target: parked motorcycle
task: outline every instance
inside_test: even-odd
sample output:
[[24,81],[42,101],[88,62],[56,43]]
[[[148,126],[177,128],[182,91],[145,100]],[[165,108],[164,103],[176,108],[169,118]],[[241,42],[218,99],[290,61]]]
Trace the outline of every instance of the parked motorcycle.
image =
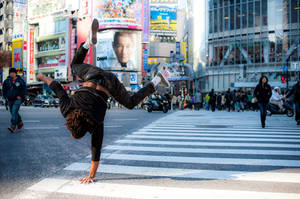
[[267,109],[267,115],[271,116],[273,114],[285,114],[289,117],[293,117],[294,115],[293,105],[291,101],[285,100],[283,104],[283,110],[279,110],[281,109],[276,105],[269,103]]
[[148,111],[148,112],[157,111],[164,111],[162,112],[167,113],[169,109],[169,104],[167,100],[163,99],[149,99],[149,101],[148,99],[144,105],[143,104],[144,109]]

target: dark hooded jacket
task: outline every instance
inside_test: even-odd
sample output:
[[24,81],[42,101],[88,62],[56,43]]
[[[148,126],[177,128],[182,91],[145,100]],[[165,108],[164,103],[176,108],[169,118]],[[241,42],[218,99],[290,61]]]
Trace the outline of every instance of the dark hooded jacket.
[[[254,93],[254,95],[257,99],[259,103],[268,103],[270,98],[272,95],[272,91],[271,87],[268,83],[268,78],[266,76],[262,76],[259,81],[259,83],[256,87]],[[266,78],[267,80],[265,84],[263,86],[262,81],[263,78]]]
[[11,77],[9,75],[7,78],[4,82],[3,85],[3,96],[10,101],[14,101],[18,98],[16,97],[19,96],[24,100],[26,92],[26,84],[24,80],[18,75],[17,74],[17,78],[15,82],[13,82]]

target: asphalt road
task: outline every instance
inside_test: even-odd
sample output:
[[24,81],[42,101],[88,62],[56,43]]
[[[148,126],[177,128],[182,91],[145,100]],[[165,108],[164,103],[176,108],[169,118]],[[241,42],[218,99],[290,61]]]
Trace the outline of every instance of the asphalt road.
[[100,164],[94,184],[84,185],[79,184],[78,178],[88,175],[90,166],[89,135],[79,141],[71,140],[64,126],[64,120],[56,109],[25,109],[21,110],[24,116],[25,126],[24,132],[13,134],[9,134],[6,129],[8,113],[1,112],[0,117],[1,132],[0,147],[1,178],[0,193],[4,198],[23,199],[94,199],[98,198],[129,199],[214,199],[218,198],[227,199],[300,199],[300,127],[296,125],[294,119],[281,115],[275,115],[267,118],[266,128],[262,129],[260,125],[259,112],[215,112],[183,110],[164,114],[160,112],[149,113],[139,110],[113,110],[108,112],[105,124],[106,131]]
[[[59,109],[53,108],[40,108],[26,107],[22,106],[20,112],[25,125],[22,131],[11,134],[7,129],[10,117],[9,113],[5,111],[4,107],[0,105],[0,192],[1,198],[11,198],[33,184],[46,177],[51,176],[65,167],[73,163],[81,160],[90,154],[90,136],[89,134],[80,140],[72,140],[64,124],[64,119],[60,114]],[[161,112],[154,112],[150,114],[142,110],[133,110],[113,109],[107,111],[105,121],[105,131],[103,147],[111,144],[115,141],[136,130],[166,115]]]

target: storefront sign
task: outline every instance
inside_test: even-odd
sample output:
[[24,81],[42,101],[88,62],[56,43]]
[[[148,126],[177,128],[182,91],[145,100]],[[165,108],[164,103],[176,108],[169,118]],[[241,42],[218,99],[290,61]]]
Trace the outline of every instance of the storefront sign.
[[141,30],[143,27],[143,0],[94,0],[94,15],[99,21],[100,26],[99,27],[100,29],[119,28],[133,29],[137,29]]
[[30,45],[29,60],[29,73],[28,78],[29,76],[29,81],[34,81],[34,28],[31,28],[30,31]]

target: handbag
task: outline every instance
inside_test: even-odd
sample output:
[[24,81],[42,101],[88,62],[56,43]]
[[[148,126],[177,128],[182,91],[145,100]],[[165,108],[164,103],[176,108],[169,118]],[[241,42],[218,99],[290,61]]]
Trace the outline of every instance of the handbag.
[[256,97],[253,97],[251,102],[253,103],[257,103],[257,101],[258,101]]

